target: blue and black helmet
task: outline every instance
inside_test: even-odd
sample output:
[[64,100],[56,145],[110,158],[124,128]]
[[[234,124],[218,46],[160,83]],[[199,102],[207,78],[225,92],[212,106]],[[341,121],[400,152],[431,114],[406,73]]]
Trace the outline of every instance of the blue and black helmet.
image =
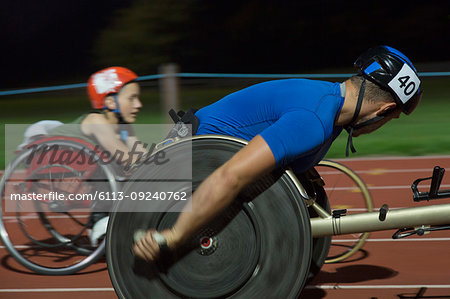
[[389,46],[378,46],[368,50],[358,57],[354,65],[363,77],[371,81],[392,94],[396,103],[400,106],[403,112],[408,115],[415,109],[420,101],[423,91],[420,85],[421,83],[415,68],[409,59],[401,52]]

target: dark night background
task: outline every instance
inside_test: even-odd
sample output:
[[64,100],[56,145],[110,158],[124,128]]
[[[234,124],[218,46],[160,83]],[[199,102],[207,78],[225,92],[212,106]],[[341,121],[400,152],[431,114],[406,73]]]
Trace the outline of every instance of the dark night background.
[[0,6],[1,75],[0,89],[5,89],[85,82],[89,75],[98,69],[112,65],[121,65],[132,68],[140,75],[155,74],[162,63],[177,62],[183,72],[278,73],[297,73],[339,70],[350,67],[358,55],[369,47],[380,44],[387,44],[399,49],[412,59],[420,71],[450,71],[450,0],[414,1],[343,1],[323,0],[311,1],[239,0],[218,1],[206,0],[76,0],[72,1],[58,0],[1,1]]

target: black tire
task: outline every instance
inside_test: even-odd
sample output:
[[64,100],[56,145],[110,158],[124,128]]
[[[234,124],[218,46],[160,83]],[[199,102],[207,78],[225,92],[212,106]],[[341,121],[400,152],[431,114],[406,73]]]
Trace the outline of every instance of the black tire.
[[[64,275],[73,274],[89,266],[105,255],[105,242],[104,238],[96,247],[89,243],[87,235],[87,227],[89,223],[90,212],[86,211],[68,212],[63,213],[57,210],[58,207],[49,208],[47,204],[33,200],[31,205],[24,206],[21,202],[6,209],[6,199],[12,192],[19,192],[23,194],[44,192],[40,187],[52,191],[54,179],[51,174],[59,173],[80,181],[84,181],[83,173],[72,168],[70,164],[47,163],[44,159],[39,165],[32,165],[35,158],[31,156],[33,149],[25,149],[19,153],[7,168],[0,182],[0,197],[2,201],[0,208],[0,230],[2,242],[12,257],[23,266],[36,273],[47,275]],[[108,191],[118,192],[118,188],[114,174],[109,165],[99,163],[96,167],[96,176],[106,179],[103,185]],[[80,153],[93,154],[84,145],[73,141],[52,139],[44,143],[50,147],[57,145],[59,150],[65,150]]]
[[[259,298],[296,298],[300,293],[306,281],[310,264],[311,252],[311,235],[309,218],[299,190],[299,183],[291,173],[281,171],[267,175],[245,189],[225,212],[190,240],[177,254],[177,258],[165,266],[149,264],[135,258],[132,252],[133,236],[137,230],[152,228],[160,230],[171,226],[179,214],[161,212],[145,213],[119,212],[124,202],[119,202],[111,216],[107,233],[107,242],[106,251],[108,268],[112,283],[119,298]],[[226,161],[244,145],[243,141],[235,138],[218,136],[197,136],[192,139],[192,186],[194,190],[209,174]],[[138,169],[124,189],[124,194],[135,192],[144,191],[145,187],[137,186],[134,181],[154,178],[159,174],[149,166]],[[183,143],[191,141],[184,140],[165,148],[166,152],[172,161],[177,161],[177,152]],[[213,241],[214,246],[205,251],[199,245],[202,236],[206,236]]]

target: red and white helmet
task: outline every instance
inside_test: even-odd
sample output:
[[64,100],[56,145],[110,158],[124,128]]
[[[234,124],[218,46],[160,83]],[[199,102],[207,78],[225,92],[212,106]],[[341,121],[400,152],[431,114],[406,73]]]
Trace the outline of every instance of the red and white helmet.
[[110,94],[118,93],[123,86],[128,83],[138,78],[138,76],[132,71],[126,68],[122,67],[110,67],[99,71],[91,75],[88,81],[87,89],[91,104],[94,109],[99,109],[104,108],[104,99]]

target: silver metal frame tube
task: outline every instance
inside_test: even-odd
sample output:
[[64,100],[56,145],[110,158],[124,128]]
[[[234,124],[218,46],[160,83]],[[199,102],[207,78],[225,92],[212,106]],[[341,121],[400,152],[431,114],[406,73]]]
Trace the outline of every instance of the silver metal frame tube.
[[379,220],[379,213],[375,212],[355,214],[343,216],[336,218],[332,217],[322,218],[312,218],[311,223],[312,233],[313,237],[320,237],[345,234],[369,232],[414,227],[425,225],[443,225],[450,224],[450,204],[440,204],[421,207],[417,207],[389,210],[384,221]]

